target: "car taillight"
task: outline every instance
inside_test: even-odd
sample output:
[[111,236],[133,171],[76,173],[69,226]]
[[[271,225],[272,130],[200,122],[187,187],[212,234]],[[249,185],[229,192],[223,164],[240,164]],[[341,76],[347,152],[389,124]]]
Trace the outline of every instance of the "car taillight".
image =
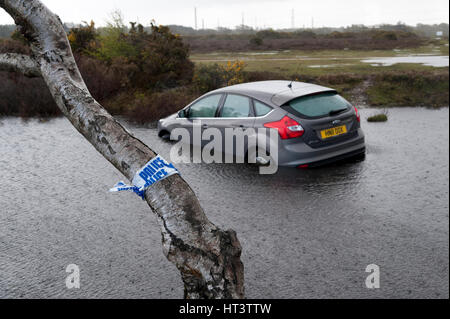
[[357,121],[360,122],[361,121],[361,117],[359,112],[356,106],[354,106],[355,114],[356,112]]
[[270,122],[263,125],[267,128],[272,128],[277,129],[280,135],[281,139],[290,139],[299,137],[303,136],[305,132],[303,128],[298,122],[287,116],[284,117],[284,118],[279,121],[275,122]]

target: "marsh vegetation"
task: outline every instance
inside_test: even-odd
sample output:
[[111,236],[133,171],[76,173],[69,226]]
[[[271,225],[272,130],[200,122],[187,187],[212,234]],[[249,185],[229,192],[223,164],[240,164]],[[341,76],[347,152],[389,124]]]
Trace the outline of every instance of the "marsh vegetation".
[[[441,56],[448,56],[448,39],[433,39],[418,31],[402,27],[379,30],[325,30],[282,31],[266,30],[258,32],[225,33],[189,32],[174,26],[170,27],[152,25],[147,27],[134,23],[126,24],[119,14],[114,14],[106,27],[97,28],[93,22],[68,30],[69,39],[81,72],[93,96],[113,114],[119,114],[138,122],[150,122],[175,112],[200,95],[220,87],[251,81],[282,79],[304,81],[333,87],[351,101],[377,107],[396,106],[426,106],[437,107],[448,106],[449,74],[448,66],[435,67],[418,63],[398,63],[385,66],[364,62],[374,58]],[[0,72],[0,115],[16,115],[26,117],[46,117],[58,115],[59,112],[41,79],[28,79],[16,74]],[[26,43],[16,31],[8,38],[0,39],[0,52],[30,53]],[[15,29],[3,27],[2,34]],[[184,36],[175,33],[180,30]]]

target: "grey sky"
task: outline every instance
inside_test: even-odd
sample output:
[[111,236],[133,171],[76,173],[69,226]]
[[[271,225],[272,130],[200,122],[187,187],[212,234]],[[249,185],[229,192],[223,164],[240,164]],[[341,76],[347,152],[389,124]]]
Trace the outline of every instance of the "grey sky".
[[[315,27],[326,26],[344,26],[354,24],[361,24],[372,25],[382,23],[396,23],[400,21],[413,25],[420,23],[432,24],[449,21],[449,0],[313,0],[175,0],[79,0],[75,1],[61,0],[42,0],[48,7],[60,16],[63,21],[76,23],[93,19],[98,25],[104,25],[113,10],[120,10],[123,14],[126,22],[131,21],[137,21],[146,25],[154,18],[158,24],[179,24],[189,26],[194,26],[194,7],[198,7],[198,27],[202,28],[202,19],[207,27],[214,28],[218,26],[231,27],[241,24],[243,13],[246,25],[262,27],[287,28],[291,26],[291,13],[294,8],[296,27],[311,26],[313,17]],[[0,9],[0,24],[13,23],[12,19],[4,11]]]

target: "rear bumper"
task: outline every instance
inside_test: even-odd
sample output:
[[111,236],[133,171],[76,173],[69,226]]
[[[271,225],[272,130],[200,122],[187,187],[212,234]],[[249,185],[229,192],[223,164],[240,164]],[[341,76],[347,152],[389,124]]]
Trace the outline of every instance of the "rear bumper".
[[358,129],[358,134],[353,138],[341,143],[319,149],[314,149],[302,142],[300,143],[292,144],[279,147],[279,154],[278,159],[279,166],[292,167],[296,167],[307,164],[311,167],[324,165],[347,158],[363,154],[366,149],[364,132],[360,129]]
[[362,155],[366,153],[366,148],[364,147],[362,148],[352,152],[348,153],[335,157],[320,161],[308,164],[308,168],[311,168],[323,166],[329,164],[340,161],[350,158],[355,157]]

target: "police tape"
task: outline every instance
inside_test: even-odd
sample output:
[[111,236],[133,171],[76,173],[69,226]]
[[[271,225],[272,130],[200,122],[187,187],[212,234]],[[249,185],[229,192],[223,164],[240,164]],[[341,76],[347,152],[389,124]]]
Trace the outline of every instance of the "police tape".
[[171,176],[175,174],[179,174],[179,172],[174,166],[174,165],[168,162],[158,155],[150,161],[141,169],[136,173],[132,181],[132,185],[127,185],[122,181],[118,182],[112,189],[111,187],[110,192],[132,191],[145,200],[145,191],[154,184]]

